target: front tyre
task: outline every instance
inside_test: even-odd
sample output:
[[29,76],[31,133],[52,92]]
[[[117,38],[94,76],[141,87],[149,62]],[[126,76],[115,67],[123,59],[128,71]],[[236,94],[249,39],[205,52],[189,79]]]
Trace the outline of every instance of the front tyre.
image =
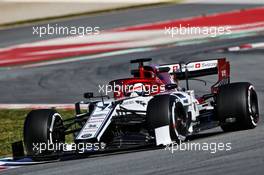
[[217,115],[221,124],[221,128],[225,131],[231,131],[251,129],[256,127],[259,120],[259,115],[258,100],[256,92],[251,84],[246,82],[240,82],[236,83],[233,83],[221,86],[216,100],[217,108]]
[[160,127],[169,125],[170,131],[170,136],[172,140],[178,142],[183,141],[185,140],[188,133],[188,129],[189,121],[185,110],[183,106],[180,102],[177,101],[177,97],[176,97],[172,95],[164,94],[166,95],[158,95],[151,99],[148,104],[147,111],[147,123],[150,133],[154,133],[155,129]]
[[[50,155],[55,152],[57,151],[55,150],[48,150],[48,144],[52,144],[54,145],[60,143],[64,143],[65,141],[65,137],[63,123],[62,119],[59,113],[56,111],[52,109],[41,109],[39,110],[34,110],[29,113],[26,118],[24,125],[24,142],[26,151],[28,156],[36,157],[46,155]],[[46,147],[46,150],[40,152],[40,144],[42,144],[42,148]]]

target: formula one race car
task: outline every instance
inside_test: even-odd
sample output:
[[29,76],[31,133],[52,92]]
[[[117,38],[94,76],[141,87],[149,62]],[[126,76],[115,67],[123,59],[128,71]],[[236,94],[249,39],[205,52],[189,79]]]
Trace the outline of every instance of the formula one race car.
[[[258,101],[256,92],[251,84],[247,82],[242,82],[230,83],[230,64],[225,58],[210,60],[154,66],[145,65],[152,59],[142,59],[132,60],[131,63],[140,65],[135,70],[131,70],[132,78],[114,80],[110,82],[108,86],[113,92],[113,99],[103,95],[94,97],[93,93],[85,93],[84,97],[88,99],[87,102],[79,102],[75,104],[76,114],[73,118],[63,120],[60,114],[55,109],[43,109],[31,111],[26,118],[24,125],[24,143],[28,156],[35,158],[56,154],[69,151],[79,153],[81,149],[84,152],[91,152],[115,149],[130,148],[147,145],[160,146],[183,141],[189,136],[204,130],[219,126],[225,131],[231,131],[251,129],[256,127],[259,120],[259,116]],[[198,97],[193,90],[189,89],[189,80],[194,78],[214,74],[218,74],[218,81],[211,88],[210,93]],[[73,133],[74,139],[74,144],[65,144],[65,136]],[[186,88],[179,87],[179,80],[186,80]],[[87,107],[85,111],[79,106],[87,103]],[[89,148],[83,146],[89,143]],[[76,146],[81,144],[82,147]]]

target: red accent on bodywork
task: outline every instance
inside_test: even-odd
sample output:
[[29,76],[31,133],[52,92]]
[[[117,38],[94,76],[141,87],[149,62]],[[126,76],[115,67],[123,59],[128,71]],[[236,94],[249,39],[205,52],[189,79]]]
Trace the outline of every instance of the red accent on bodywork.
[[211,92],[214,93],[218,93],[218,88],[219,87],[215,86],[216,85],[222,81],[226,80],[228,84],[230,81],[230,62],[225,59],[227,58],[221,58],[219,60],[218,58],[218,63],[217,67],[218,69],[218,82],[217,80],[216,84],[211,87]]
[[197,100],[199,104],[203,104],[205,102],[204,98],[200,97],[198,97]]
[[218,81],[220,81],[226,78],[229,78],[230,76],[230,66],[228,60],[227,62],[225,58],[222,58],[218,60]]

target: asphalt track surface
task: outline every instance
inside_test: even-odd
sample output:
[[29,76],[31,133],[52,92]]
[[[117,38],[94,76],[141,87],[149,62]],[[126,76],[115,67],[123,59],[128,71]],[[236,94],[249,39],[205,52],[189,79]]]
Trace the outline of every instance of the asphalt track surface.
[[[102,58],[98,59],[30,69],[15,69],[7,71],[1,71],[0,80],[0,91],[1,97],[0,102],[10,103],[51,102],[49,103],[74,102],[80,100],[83,92],[88,91],[98,91],[97,84],[106,84],[109,80],[129,76],[129,67],[128,60],[141,57],[153,57],[153,62],[159,64],[176,62],[182,60],[192,60],[222,57],[228,57],[231,62],[231,69],[232,81],[250,81],[256,88],[259,98],[260,113],[263,117],[264,89],[263,64],[264,66],[263,50],[256,50],[244,52],[232,53],[219,53],[214,50],[219,48],[238,45],[243,43],[264,41],[263,36],[257,36],[239,39],[225,40],[212,43],[208,43],[171,48],[166,48],[159,50],[149,52]],[[36,174],[40,175],[49,174],[131,174],[213,174],[262,174],[264,167],[264,138],[263,134],[264,130],[263,119],[261,119],[259,126],[253,130],[242,131],[230,133],[224,133],[218,128],[210,131],[210,133],[204,133],[197,136],[190,142],[201,143],[231,143],[232,151],[219,151],[214,154],[209,151],[178,151],[172,154],[169,150],[160,149],[105,156],[30,166],[23,167],[6,171],[2,174]],[[210,13],[248,7],[243,5],[176,5],[162,7],[137,10],[137,14],[133,13],[130,15],[146,14],[143,19],[141,18],[134,22],[124,19],[116,22],[116,24],[124,25],[158,20],[197,15],[204,13]],[[114,13],[108,16],[109,19],[113,20],[110,26],[104,27],[113,27],[115,18],[133,18],[128,14],[132,12],[129,10],[117,15]],[[198,83],[192,83],[198,92],[202,92],[204,87]],[[6,45],[11,44],[11,37],[6,35]],[[31,38],[23,38],[16,41],[23,42]],[[22,28],[21,32],[27,36],[26,29]],[[79,23],[76,19],[74,22]],[[79,20],[85,20],[85,18]]]

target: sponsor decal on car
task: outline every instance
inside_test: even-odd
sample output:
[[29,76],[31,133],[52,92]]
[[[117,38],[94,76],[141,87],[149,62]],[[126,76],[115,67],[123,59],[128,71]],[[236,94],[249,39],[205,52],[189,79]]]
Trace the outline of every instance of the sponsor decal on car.
[[85,134],[80,137],[84,138],[88,138],[92,136],[92,134],[90,133],[86,134]]

